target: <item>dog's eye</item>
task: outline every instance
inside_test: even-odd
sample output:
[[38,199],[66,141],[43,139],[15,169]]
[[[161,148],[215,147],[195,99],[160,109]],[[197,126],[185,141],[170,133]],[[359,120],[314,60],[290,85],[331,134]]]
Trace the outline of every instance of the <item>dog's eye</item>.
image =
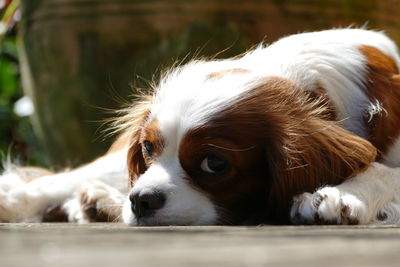
[[227,169],[228,165],[228,163],[223,159],[219,157],[214,155],[210,155],[210,156],[205,157],[202,161],[200,165],[200,169],[204,172],[210,174],[218,174],[223,172]]
[[146,139],[143,143],[143,145],[144,149],[149,156],[151,156],[154,152],[154,147],[153,143],[147,140]]

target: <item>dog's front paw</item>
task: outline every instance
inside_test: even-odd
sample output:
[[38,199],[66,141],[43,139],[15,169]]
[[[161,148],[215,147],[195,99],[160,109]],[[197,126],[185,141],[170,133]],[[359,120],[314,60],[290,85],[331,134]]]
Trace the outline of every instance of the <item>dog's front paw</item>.
[[313,194],[305,193],[294,197],[290,215],[291,222],[295,224],[340,224],[345,225],[364,224],[365,220],[366,208],[364,203],[355,196],[349,193],[343,192],[334,187],[325,187],[320,189]]
[[68,221],[82,223],[107,221],[110,222],[118,221],[120,217],[122,209],[122,204],[125,198],[118,190],[98,181],[89,181],[82,184],[75,194],[75,197],[65,203],[62,209],[68,214]]

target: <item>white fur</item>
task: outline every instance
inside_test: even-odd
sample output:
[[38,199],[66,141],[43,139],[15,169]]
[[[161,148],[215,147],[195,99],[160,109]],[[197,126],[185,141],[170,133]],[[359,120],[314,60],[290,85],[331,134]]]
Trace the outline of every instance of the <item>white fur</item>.
[[[324,187],[318,190],[313,194],[305,193],[295,198],[290,214],[291,218],[294,223],[302,223],[313,224],[321,221],[340,224],[347,224],[354,220],[360,224],[377,224],[400,223],[400,168],[391,168],[379,163],[373,163],[366,171],[343,183],[334,187]],[[384,215],[385,219],[378,219]]]
[[[369,101],[364,91],[366,78],[365,58],[359,50],[360,45],[368,45],[377,48],[394,59],[400,68],[400,61],[395,44],[382,33],[358,29],[339,29],[293,35],[282,39],[267,47],[261,46],[237,59],[206,61],[194,61],[171,72],[160,82],[152,110],[152,116],[157,117],[165,131],[175,131],[178,139],[187,130],[207,122],[207,118],[217,113],[231,103],[239,96],[264,81],[263,77],[278,76],[287,78],[305,90],[315,90],[323,86],[338,112],[338,118],[344,127],[363,137],[367,137],[363,123],[365,118],[370,114],[370,107],[377,104]],[[247,69],[248,73],[233,73],[220,79],[209,79],[208,74],[234,68]]]
[[359,50],[360,45],[368,45],[377,48],[394,59],[400,68],[400,61],[395,44],[382,33],[357,29],[339,29],[333,30],[292,35],[282,39],[266,48],[261,47],[241,59],[253,69],[266,75],[275,75],[287,78],[305,90],[313,90],[323,87],[338,111],[338,118],[344,127],[362,137],[367,137],[364,129],[363,118],[367,115],[371,104],[364,91],[366,76],[365,59]]
[[239,95],[256,86],[261,82],[261,77],[254,73],[242,73],[229,75],[220,79],[207,78],[209,74],[227,69],[242,67],[238,61],[230,60],[223,60],[219,61],[195,61],[176,69],[160,82],[151,111],[151,117],[157,118],[162,133],[173,137],[175,143],[179,145],[180,139],[186,131],[202,125],[214,114],[219,112],[223,108],[232,103]]
[[[323,87],[338,111],[338,118],[344,127],[363,137],[367,137],[364,125],[365,118],[375,111],[370,109],[380,103],[370,102],[365,92],[366,59],[359,50],[360,45],[369,45],[379,49],[393,58],[400,66],[395,44],[382,33],[357,29],[343,29],[294,35],[282,39],[267,47],[261,46],[237,59],[202,61],[194,61],[184,66],[177,68],[164,77],[159,84],[151,111],[150,120],[156,118],[168,150],[174,153],[167,156],[173,160],[155,164],[143,175],[139,179],[133,190],[158,187],[171,192],[179,189],[182,195],[168,196],[167,206],[158,212],[156,217],[165,212],[175,219],[164,218],[160,221],[167,223],[185,224],[189,221],[195,225],[197,221],[193,219],[204,214],[204,207],[211,207],[205,209],[212,219],[215,212],[209,200],[196,203],[201,194],[185,184],[183,171],[176,154],[182,138],[187,131],[207,123],[208,119],[230,105],[241,95],[265,81],[265,77],[278,76],[287,78],[305,90],[314,90]],[[231,69],[242,69],[246,72],[232,72],[217,78],[209,78],[211,73]],[[135,221],[130,210],[130,205],[126,204],[124,212],[125,221],[131,224]],[[191,213],[187,213],[183,204],[190,206]],[[187,196],[182,192],[190,192]]]
[[89,223],[91,220],[86,211],[89,208],[94,208],[97,213],[107,214],[109,221],[121,221],[121,217],[122,207],[127,193],[123,193],[115,188],[97,180],[89,180],[81,184],[75,192],[73,197],[64,203],[61,208],[68,216],[68,222],[85,223]]
[[[208,119],[230,105],[241,95],[265,81],[266,77],[279,76],[290,80],[305,90],[314,90],[323,87],[337,110],[339,119],[344,127],[361,136],[366,137],[363,121],[374,113],[379,112],[380,103],[368,100],[365,91],[366,72],[365,59],[357,48],[362,45],[369,45],[377,48],[395,60],[396,64],[400,67],[400,61],[394,43],[381,33],[359,29],[342,29],[294,35],[282,39],[267,47],[262,45],[239,58],[225,60],[195,61],[175,69],[162,79],[157,89],[151,111],[150,119],[154,118],[158,121],[161,133],[165,141],[165,149],[146,172],[140,176],[131,192],[156,189],[161,190],[168,195],[165,205],[155,213],[154,217],[146,219],[148,224],[213,224],[219,221],[215,206],[205,193],[194,189],[185,178],[187,176],[179,162],[178,151],[183,136],[189,130],[207,123]],[[126,151],[108,155],[84,167],[68,172],[40,178],[25,185],[16,173],[8,172],[0,177],[0,221],[40,221],[44,210],[51,205],[60,205],[72,197],[79,185],[88,180],[99,180],[123,192],[127,190]],[[378,212],[385,212],[388,216],[386,222],[399,222],[400,198],[399,171],[395,169],[391,170],[379,164],[374,164],[369,170],[338,186],[323,188],[316,192],[326,198],[316,207],[315,202],[316,194],[304,194],[293,208],[292,215],[297,214],[305,221],[313,222],[316,213],[323,219],[330,220],[337,219],[339,224],[355,218],[362,223],[374,223]],[[131,210],[131,205],[128,198],[124,202],[123,215],[124,222],[133,225],[138,223]],[[83,215],[79,213],[76,199],[67,203],[64,207],[70,210],[72,220],[84,222]],[[400,159],[399,140],[385,158],[387,163],[398,164],[399,160],[391,159],[393,155]],[[208,75],[214,72],[223,71],[229,69],[244,69],[246,72],[234,72],[214,79]],[[343,213],[343,204],[350,208]]]
[[383,163],[391,167],[399,167],[400,165],[400,137],[397,137],[394,143],[389,149],[387,153],[383,156]]
[[[184,171],[180,166],[175,147],[172,144],[167,146],[165,150],[162,154],[138,180],[135,184],[132,193],[140,192],[144,190],[161,191],[166,195],[166,203],[161,209],[157,210],[152,218],[146,218],[146,224],[155,225],[194,225],[215,224],[217,217],[215,208],[210,200],[202,193],[194,189],[189,185],[189,181],[185,180],[186,175]],[[123,210],[123,219],[126,224],[133,225],[139,224],[137,219],[133,216],[129,199],[126,199]]]
[[0,221],[19,222],[19,221],[32,222],[41,221],[43,214],[48,207],[60,205],[65,201],[72,197],[77,188],[84,182],[90,180],[99,180],[112,186],[122,192],[127,192],[128,186],[127,180],[126,157],[126,151],[122,151],[112,154],[110,154],[82,167],[69,172],[66,172],[39,178],[29,183],[24,183],[20,178],[17,172],[6,173],[0,177],[0,188],[3,188],[0,192]]

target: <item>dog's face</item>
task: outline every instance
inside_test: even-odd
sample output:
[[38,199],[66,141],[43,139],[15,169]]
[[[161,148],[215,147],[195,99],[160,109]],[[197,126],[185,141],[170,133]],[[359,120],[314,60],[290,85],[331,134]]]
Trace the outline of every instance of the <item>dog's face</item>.
[[[331,114],[320,106],[320,102],[313,103],[314,98],[299,92],[295,85],[288,81],[277,77],[260,77],[245,69],[229,69],[210,71],[209,65],[198,63],[175,71],[162,80],[154,96],[133,112],[135,126],[132,131],[132,141],[128,158],[128,165],[133,187],[124,205],[123,214],[124,222],[133,225],[198,225],[250,223],[271,220],[286,221],[292,196],[305,191],[310,191],[324,183],[338,181],[351,174],[352,170],[362,168],[374,155],[367,142],[360,141],[361,146],[354,145],[367,159],[348,160],[349,155],[344,142],[357,138],[326,120]],[[321,141],[336,132],[333,142]],[[329,133],[321,130],[329,122]],[[309,136],[317,127],[321,133]],[[310,167],[311,163],[315,164],[315,168]]]

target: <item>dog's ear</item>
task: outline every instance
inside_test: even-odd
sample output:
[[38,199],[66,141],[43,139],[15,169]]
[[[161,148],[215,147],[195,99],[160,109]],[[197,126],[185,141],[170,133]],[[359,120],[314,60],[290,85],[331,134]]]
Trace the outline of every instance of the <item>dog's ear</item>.
[[142,153],[142,149],[141,145],[137,139],[132,142],[132,143],[128,151],[127,158],[128,169],[129,175],[129,185],[132,186],[138,177],[146,171],[147,167]]
[[288,222],[289,210],[293,196],[306,192],[312,192],[324,185],[336,185],[364,170],[374,161],[377,153],[376,148],[368,141],[344,129],[336,120],[336,113],[333,105],[322,89],[317,92],[312,93],[299,88],[288,80],[277,77],[270,77],[262,84],[247,93],[235,107],[239,109],[243,109],[242,113],[250,114],[254,110],[252,118],[256,118],[256,114],[263,114],[264,127],[259,131],[262,135],[265,143],[266,173],[268,177],[267,200],[266,205],[268,217],[276,221]]
[[327,120],[315,117],[310,118],[294,125],[287,132],[278,153],[278,160],[274,161],[273,172],[273,180],[271,184],[268,202],[269,209],[273,207],[269,212],[273,214],[275,218],[286,221],[293,196],[306,192],[313,192],[318,188],[325,185],[336,185],[364,170],[370,163],[374,161],[377,153],[376,149],[371,143],[364,139],[359,137],[337,125],[337,122]]
[[123,131],[122,135],[128,139],[128,143],[129,149],[127,155],[127,162],[129,177],[130,186],[132,186],[136,180],[140,175],[146,171],[147,167],[142,153],[141,140],[140,140],[142,132],[143,127],[150,113],[150,109],[152,101],[152,96],[145,96],[138,100],[137,100],[133,106],[123,111],[124,115],[119,118],[119,127]]

